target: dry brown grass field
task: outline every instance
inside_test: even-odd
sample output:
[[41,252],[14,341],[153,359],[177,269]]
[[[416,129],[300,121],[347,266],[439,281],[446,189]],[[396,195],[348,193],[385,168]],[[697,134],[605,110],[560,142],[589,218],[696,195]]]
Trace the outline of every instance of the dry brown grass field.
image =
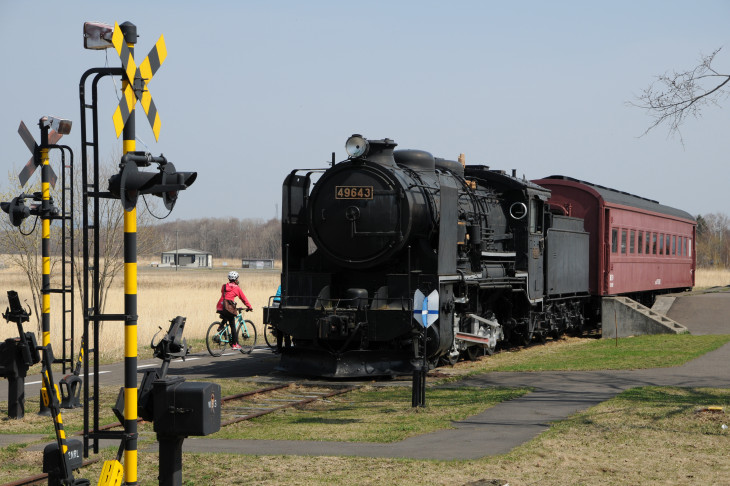
[[[140,263],[138,269],[138,348],[149,348],[149,343],[160,327],[167,329],[170,320],[179,315],[186,317],[185,335],[187,339],[205,338],[205,334],[210,323],[219,319],[214,308],[220,296],[221,285],[227,281],[227,273],[232,270],[231,266],[208,269],[180,269],[151,267]],[[280,270],[252,270],[234,269],[239,272],[242,290],[254,308],[254,312],[246,315],[258,325],[262,323],[262,307],[267,305],[270,296],[274,295],[280,280]],[[0,268],[0,308],[3,312],[7,307],[7,290],[17,290],[21,300],[31,302],[30,288],[22,271],[16,268]],[[119,322],[104,322],[101,331],[101,359],[121,359],[123,355],[123,324]],[[51,305],[51,340],[55,353],[60,355],[61,331],[61,298],[56,294],[52,294]],[[123,275],[119,273],[109,293],[109,303],[103,313],[112,314],[124,313]],[[17,328],[13,324],[0,321],[0,341],[17,335]],[[81,307],[77,296],[75,331],[79,337],[83,331]],[[37,331],[34,315],[25,331]],[[140,262],[148,260],[140,258]]]
[[730,285],[730,269],[701,269],[696,270],[695,288],[702,288],[726,286]]
[[[170,320],[179,315],[186,317],[185,336],[189,339],[204,339],[207,328],[217,317],[215,305],[220,295],[220,286],[227,281],[226,275],[233,267],[222,266],[211,269],[189,269],[159,268],[140,263],[138,273],[138,342],[140,350],[148,347],[151,340],[160,327],[166,328]],[[262,324],[262,307],[266,305],[279,284],[280,270],[250,270],[236,269],[241,276],[240,281],[243,290],[256,311],[248,316],[257,324]],[[0,270],[0,309],[4,310],[7,306],[6,290],[17,290],[22,300],[31,300],[30,292],[26,278],[19,269],[8,267]],[[105,359],[121,359],[123,355],[122,323],[116,322],[107,322],[102,325],[101,339],[102,347],[101,357]],[[730,269],[698,269],[696,276],[696,288],[702,288],[730,285]],[[60,350],[61,330],[60,320],[61,312],[60,296],[53,294],[51,304],[51,333],[54,350]],[[123,313],[123,274],[118,274],[109,295],[109,303],[104,313]],[[18,335],[15,325],[0,323],[0,340]],[[76,332],[79,337],[82,331],[81,306],[76,304]],[[27,330],[35,330],[35,321],[33,317]],[[151,259],[139,258],[141,263]]]

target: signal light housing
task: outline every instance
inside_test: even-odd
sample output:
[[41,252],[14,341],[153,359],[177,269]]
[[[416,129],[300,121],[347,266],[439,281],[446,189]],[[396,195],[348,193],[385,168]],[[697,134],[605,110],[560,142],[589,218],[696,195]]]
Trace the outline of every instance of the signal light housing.
[[[121,172],[109,178],[109,190],[113,196],[120,199],[125,210],[129,211],[136,207],[137,201],[139,195],[151,194],[162,198],[166,209],[172,210],[178,197],[179,191],[184,190],[194,183],[197,177],[197,172],[177,172],[174,165],[170,163],[162,156],[156,157],[140,152],[131,152],[122,156]],[[159,164],[159,172],[145,172],[138,169],[138,165],[145,166],[150,165],[151,161]]]
[[26,219],[31,213],[30,208],[25,205],[25,200],[23,196],[19,196],[14,198],[13,198],[11,202],[4,202],[0,203],[0,208],[9,215],[10,221],[14,226],[19,227],[24,219]]
[[178,197],[180,190],[183,190],[193,184],[197,177],[197,172],[177,172],[172,163],[168,163],[161,168],[161,193],[152,193],[156,196],[162,197],[164,205],[168,210],[172,210]]

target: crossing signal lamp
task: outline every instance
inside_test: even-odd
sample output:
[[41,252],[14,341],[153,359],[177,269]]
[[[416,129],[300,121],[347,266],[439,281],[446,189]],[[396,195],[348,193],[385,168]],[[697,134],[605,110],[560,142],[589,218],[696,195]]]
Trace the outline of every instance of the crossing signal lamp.
[[[21,194],[17,197],[13,198],[10,202],[0,202],[0,208],[9,215],[10,221],[14,226],[18,227],[22,224],[23,220],[32,215],[37,216],[51,218],[57,217],[60,212],[58,208],[53,205],[53,201],[51,198],[49,207],[44,211],[42,204],[42,192],[36,192],[32,194]],[[27,198],[37,202],[39,204],[34,204],[29,207],[24,203]]]
[[4,202],[0,203],[0,208],[9,215],[10,221],[14,226],[19,227],[24,219],[31,215],[29,207],[25,205],[25,194],[17,197],[13,198],[11,202]]
[[[129,152],[123,156],[120,164],[121,172],[109,178],[109,190],[115,198],[119,198],[125,210],[129,211],[136,207],[137,200],[139,195],[151,194],[162,198],[165,208],[172,211],[180,191],[187,189],[197,178],[197,172],[178,172],[173,164],[163,156],[155,157],[143,152]],[[153,163],[158,164],[158,171],[140,171],[139,167],[147,167]]]

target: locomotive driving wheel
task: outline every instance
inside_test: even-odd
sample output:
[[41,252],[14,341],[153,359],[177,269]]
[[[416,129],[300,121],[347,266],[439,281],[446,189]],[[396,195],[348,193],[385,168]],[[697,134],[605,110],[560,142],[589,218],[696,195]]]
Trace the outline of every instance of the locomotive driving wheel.
[[514,345],[521,346],[527,346],[531,343],[533,336],[533,332],[528,331],[528,330],[523,328],[523,329],[515,331],[511,336],[510,340]]
[[450,354],[452,353],[448,353],[440,358],[441,361],[443,365],[453,366],[454,365],[458,362],[459,357],[458,353],[455,355]]

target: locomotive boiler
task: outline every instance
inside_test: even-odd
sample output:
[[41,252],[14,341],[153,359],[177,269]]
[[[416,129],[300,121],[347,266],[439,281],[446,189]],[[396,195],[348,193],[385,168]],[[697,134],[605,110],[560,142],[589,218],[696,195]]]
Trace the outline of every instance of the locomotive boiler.
[[482,353],[491,354],[502,339],[523,343],[572,330],[580,330],[585,324],[585,308],[588,302],[588,268],[580,263],[587,258],[588,236],[580,219],[550,213],[546,204],[550,191],[528,181],[488,167],[438,158],[423,150],[397,150],[393,139],[371,140],[355,134],[346,143],[348,159],[323,170],[294,170],[284,181],[282,202],[282,288],[280,306],[267,308],[267,320],[293,341],[291,346],[283,349],[280,368],[288,372],[333,377],[392,375],[412,372],[418,335],[425,332],[427,357],[431,363],[456,361],[461,354],[473,358]]

